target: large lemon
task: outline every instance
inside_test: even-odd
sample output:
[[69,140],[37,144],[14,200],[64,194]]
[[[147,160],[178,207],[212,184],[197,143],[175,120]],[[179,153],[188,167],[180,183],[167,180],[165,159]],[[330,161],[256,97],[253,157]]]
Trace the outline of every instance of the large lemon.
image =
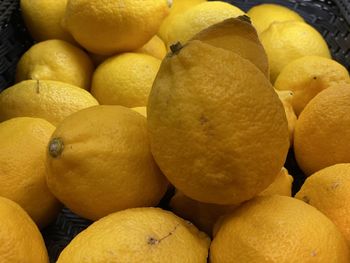
[[67,83],[56,81],[44,80],[40,81],[32,80],[27,80],[16,84],[4,90],[0,95],[0,121],[2,121],[16,117],[33,117],[42,118],[48,121],[54,125],[58,125],[65,117],[75,112],[88,107],[98,105],[97,101],[88,91]]
[[345,237],[350,246],[350,170],[350,163],[339,163],[341,164],[332,165],[317,172],[308,177],[298,193],[296,195],[297,198],[313,206],[323,213],[334,222]]
[[232,52],[194,40],[182,47],[177,47],[162,63],[151,92],[147,109],[148,130],[151,141],[151,149],[156,161],[164,173],[173,184],[186,195],[198,201],[221,204],[236,204],[251,198],[271,184],[284,164],[289,146],[287,122],[283,106],[270,83],[260,70],[247,60]]
[[124,51],[131,51],[141,47],[156,34],[163,20],[169,13],[169,9],[171,5],[171,0],[117,0],[113,1],[105,0],[68,0],[64,21],[64,25],[73,36],[77,42],[92,53],[107,55]]
[[16,83],[25,80],[54,80],[68,83],[79,87],[88,90],[90,89],[90,85],[92,74],[94,69],[92,61],[84,51],[73,45],[62,40],[53,39],[41,42],[34,45],[27,51],[23,55],[18,62],[16,70]]
[[20,3],[21,13],[27,28],[33,38],[37,41],[42,41],[52,39],[59,39],[74,43],[75,42],[73,38],[62,26],[62,20],[65,12],[67,0],[21,0]]
[[315,262],[320,263],[346,263],[350,261],[350,253],[347,245],[345,239],[332,221],[315,208],[299,200],[289,197],[275,195],[256,198],[245,203],[224,218],[220,219],[218,230],[211,244],[210,251],[210,262],[215,263],[247,262],[252,263],[269,263],[273,262],[284,263],[311,263]]
[[0,196],[8,198],[16,202],[23,207],[39,227],[43,227],[50,223],[57,215],[61,207],[60,203],[56,199],[49,190],[46,183],[46,169],[45,165],[46,155],[46,148],[50,138],[55,128],[52,124],[42,119],[36,118],[21,117],[5,121],[0,123]]
[[172,213],[158,208],[135,208],[118,212],[107,216],[101,219],[79,234],[63,251],[58,259],[57,263],[93,263],[98,262],[141,263],[148,262],[161,263],[165,262],[170,263],[203,263],[207,262],[208,252],[210,241],[208,237],[197,229],[191,223],[176,216]]
[[327,44],[320,33],[309,24],[299,21],[287,21],[283,22],[273,22],[260,36],[261,41],[265,49],[269,59],[271,80],[273,83],[279,74],[285,66],[294,60],[304,56],[313,55],[329,58],[331,57]]
[[48,154],[47,159],[48,175],[47,179],[50,190],[69,208],[74,212],[89,219],[95,220],[114,212],[128,208],[150,206],[156,206],[166,192],[168,184],[152,157],[148,140],[145,117],[130,109],[119,106],[94,106],[75,113],[69,116],[62,122],[57,127],[48,146]]
[[323,90],[309,102],[302,112],[297,121],[294,137],[294,150],[296,159],[299,165],[306,175],[310,175],[319,170],[338,163],[350,163],[350,154],[348,146],[350,142],[350,116],[348,113],[350,110],[350,84],[344,85]]
[[0,255],[1,263],[49,263],[49,259],[43,238],[35,224],[25,211],[16,203],[6,198],[0,197],[0,240],[1,244],[0,249]]

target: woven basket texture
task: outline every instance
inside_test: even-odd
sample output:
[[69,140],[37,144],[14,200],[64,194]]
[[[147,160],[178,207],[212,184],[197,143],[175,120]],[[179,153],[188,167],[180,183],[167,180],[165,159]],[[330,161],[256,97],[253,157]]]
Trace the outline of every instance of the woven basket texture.
[[[264,3],[275,3],[289,7],[299,13],[307,22],[315,27],[323,36],[326,40],[328,44],[334,59],[341,63],[350,71],[350,0],[338,0],[334,1],[324,0],[238,0],[226,0],[230,3],[237,6],[246,11],[253,6]],[[15,70],[17,62],[22,54],[34,43],[24,26],[20,13],[18,0],[1,0],[0,5],[0,91],[10,86],[14,83]],[[64,208],[59,215],[55,222],[42,231],[48,250],[51,262],[55,262],[63,248],[80,232],[90,225],[91,222],[76,215]],[[285,166],[294,177],[293,194],[298,190],[305,179],[301,171],[297,166],[292,150],[288,156]],[[173,193],[173,189],[166,194],[159,206],[168,209],[167,204]]]

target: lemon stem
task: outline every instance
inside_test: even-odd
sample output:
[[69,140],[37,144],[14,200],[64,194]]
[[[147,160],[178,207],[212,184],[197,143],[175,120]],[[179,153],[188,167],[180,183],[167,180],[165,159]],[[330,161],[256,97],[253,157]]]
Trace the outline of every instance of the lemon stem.
[[183,47],[183,45],[179,42],[177,42],[177,43],[170,46],[170,49],[173,55],[178,54],[179,52]]
[[61,155],[62,152],[64,148],[64,146],[63,142],[61,138],[55,138],[51,140],[48,147],[49,153],[53,158],[56,158]]
[[251,24],[251,20],[249,16],[245,15],[241,15],[243,16],[239,16],[236,18],[240,20],[248,23]]

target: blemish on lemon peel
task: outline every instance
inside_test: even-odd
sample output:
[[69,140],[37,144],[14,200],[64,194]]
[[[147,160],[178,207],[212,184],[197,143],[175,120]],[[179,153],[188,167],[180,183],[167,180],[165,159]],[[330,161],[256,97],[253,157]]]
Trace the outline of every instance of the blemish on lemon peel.
[[40,92],[40,84],[38,78],[36,81],[36,93],[39,94]]
[[64,144],[62,139],[60,138],[55,138],[51,140],[48,147],[49,153],[51,157],[55,158],[59,157],[62,153],[64,148]]
[[160,243],[160,242],[174,234],[174,233],[176,230],[180,225],[181,224],[177,224],[172,231],[171,231],[166,235],[163,237],[159,239],[153,237],[149,237],[147,243],[151,245],[155,245]]

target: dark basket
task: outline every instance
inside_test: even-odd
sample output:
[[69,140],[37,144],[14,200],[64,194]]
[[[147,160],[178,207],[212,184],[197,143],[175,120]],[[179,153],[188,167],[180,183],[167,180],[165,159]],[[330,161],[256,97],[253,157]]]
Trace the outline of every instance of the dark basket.
[[[326,40],[332,53],[333,58],[345,66],[349,71],[350,67],[350,0],[336,0],[332,1],[320,0],[254,0],[227,0],[226,2],[232,3],[245,11],[255,5],[263,3],[275,3],[289,7],[299,13],[307,22],[315,27],[323,36]],[[1,0],[0,5],[0,92],[14,83],[15,69],[17,62],[22,54],[33,44],[33,41],[24,27],[19,8],[19,0]],[[58,217],[55,222],[42,231],[49,253],[51,262],[55,262],[59,254],[66,245],[81,231],[92,223],[71,213],[68,209],[64,208]],[[285,165],[290,172],[294,177],[293,194],[299,189],[305,178],[297,165],[292,150],[289,154]],[[172,192],[169,192],[160,205],[165,209]]]

